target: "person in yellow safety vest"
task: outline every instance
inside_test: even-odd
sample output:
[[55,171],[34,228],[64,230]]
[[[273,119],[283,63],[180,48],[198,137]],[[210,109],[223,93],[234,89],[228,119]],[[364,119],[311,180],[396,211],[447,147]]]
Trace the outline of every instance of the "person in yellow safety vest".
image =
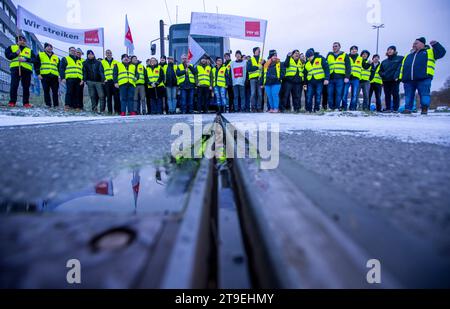
[[405,109],[402,113],[410,114],[414,107],[414,102],[417,91],[420,97],[421,113],[424,115],[428,114],[428,110],[431,102],[431,87],[433,78],[435,74],[436,65],[436,61],[444,57],[446,53],[445,49],[441,44],[434,40],[430,42],[430,46],[426,45],[426,39],[422,37],[414,41],[412,52],[403,59],[398,79],[404,83],[405,93]]
[[[120,108],[121,110],[120,103],[119,92],[117,88],[115,88],[113,77],[113,72],[114,68],[119,62],[113,58],[112,50],[105,50],[105,59],[102,60],[102,65],[104,70],[105,80],[105,85],[104,85],[107,104],[108,113],[111,114],[115,113],[120,114]],[[112,104],[114,99],[114,105]]]
[[371,72],[370,82],[369,101],[369,105],[372,100],[372,95],[375,94],[376,104],[376,111],[378,112],[382,112],[382,106],[381,97],[383,81],[379,73],[381,67],[380,56],[376,54],[372,57]]
[[291,109],[290,99],[292,94],[292,101],[294,109],[296,113],[300,112],[301,106],[301,102],[300,100],[303,87],[304,77],[304,64],[300,58],[300,50],[294,50],[287,55],[284,65],[286,69],[286,74],[283,80],[284,85],[284,90],[282,103],[287,110]]
[[139,74],[139,78],[136,82],[136,86],[134,98],[134,111],[139,115],[146,115],[146,99],[148,80],[146,67],[140,62],[136,56],[132,56],[131,61],[136,67]]
[[[162,95],[163,109],[164,113],[167,114],[169,113],[168,108],[167,99],[167,95],[166,86],[163,80],[163,83],[164,91]],[[167,69],[167,58],[164,54],[160,59],[160,63],[159,64],[165,75],[165,73]]]
[[281,83],[284,77],[285,72],[281,66],[280,60],[278,57],[276,50],[270,50],[269,53],[268,61],[265,63],[263,73],[263,86],[265,89],[268,98],[269,110],[270,113],[279,113],[279,97],[281,87]]
[[196,70],[193,65],[189,63],[188,56],[184,54],[181,57],[182,63],[177,66],[176,75],[177,75],[178,85],[180,89],[181,97],[181,112],[184,114],[190,114],[193,112],[194,108],[193,104],[194,100],[195,87],[196,81]]
[[203,113],[207,113],[209,109],[209,104],[211,93],[213,89],[213,79],[212,68],[207,64],[207,60],[210,58],[206,55],[202,57],[199,66],[198,64],[196,68],[197,74],[198,98],[197,111],[199,112],[203,111]]
[[157,59],[153,57],[150,60],[150,64],[147,68],[148,85],[150,102],[147,102],[148,106],[148,110],[150,110],[152,114],[163,114],[163,96],[165,96],[164,78],[164,71],[158,63]]
[[60,74],[61,82],[66,85],[65,106],[65,110],[74,109],[79,109],[81,105],[80,92],[81,85],[83,84],[83,72],[82,68],[83,66],[81,60],[77,56],[75,47],[69,47],[69,55],[61,59],[60,64]]
[[262,63],[261,50],[258,46],[253,49],[253,55],[247,63],[247,71],[249,76],[250,88],[251,92],[250,99],[250,107],[252,112],[262,112],[262,93],[261,84],[262,68],[263,70]]
[[356,112],[358,103],[358,93],[361,76],[362,70],[363,59],[358,53],[359,50],[357,46],[352,46],[350,49],[350,57],[349,55],[351,66],[351,74],[349,83],[346,83],[344,87],[341,110],[346,111],[348,106],[348,97],[350,88],[351,86],[351,93],[350,91],[351,96],[350,105],[349,109]]
[[[58,69],[60,61],[57,55],[53,53],[53,46],[49,43],[44,43],[44,51],[39,53],[36,62],[34,66],[35,72],[42,84],[44,95],[44,101],[47,107],[50,108],[52,107],[57,108],[59,105],[59,69]],[[52,96],[50,95],[50,91],[52,92]],[[53,106],[52,104],[52,98],[53,99]]]
[[350,60],[347,54],[341,51],[341,44],[338,42],[333,42],[333,50],[329,53],[327,57],[327,61],[329,65],[330,71],[330,82],[328,88],[328,102],[329,108],[333,111],[337,109],[341,109],[341,103],[345,84],[349,83],[350,78],[351,74],[351,67]]
[[[329,85],[330,73],[329,68],[327,60],[318,53],[316,53],[311,47],[306,53],[307,61],[304,68],[304,75],[306,76],[308,88],[307,90],[307,94],[306,111],[311,113],[320,111],[323,86]],[[315,99],[314,102],[314,110],[313,107],[313,99]]]
[[216,67],[214,67],[212,71],[214,83],[214,92],[216,101],[217,109],[218,114],[225,113],[228,105],[227,98],[227,89],[230,82],[230,75],[229,71],[225,65],[223,65],[223,59],[220,57],[216,57]]
[[[84,88],[85,84],[83,83],[79,89],[80,93],[79,94],[80,104],[77,110],[83,110],[84,108]],[[84,53],[81,49],[82,48],[78,48],[77,51],[77,56],[81,61],[82,65],[84,65],[85,59],[83,59]]]
[[363,102],[362,109],[365,111],[369,111],[370,109],[369,95],[370,87],[371,67],[371,62],[369,58],[370,56],[370,52],[364,49],[361,53],[361,58],[363,59],[362,64],[361,77],[359,85],[358,94],[358,98],[362,89],[363,97]]
[[139,79],[139,74],[137,69],[135,65],[131,63],[131,59],[127,54],[123,54],[121,58],[122,62],[116,65],[113,71],[113,78],[115,85],[115,87],[119,89],[120,93],[121,109],[121,116],[126,116],[128,110],[128,115],[135,116],[136,112],[134,109],[134,98],[136,83]]
[[32,106],[29,101],[31,80],[33,65],[36,61],[36,57],[32,50],[27,46],[27,42],[25,36],[18,36],[16,39],[16,44],[12,45],[5,50],[5,57],[12,62],[10,62],[11,81],[10,88],[10,100],[8,106],[11,107],[16,107],[19,84],[22,83],[23,95],[23,106],[26,108],[31,108]]
[[[227,109],[229,112],[231,108],[230,104],[230,102],[232,106],[234,103],[234,95],[233,84],[231,83],[228,87],[227,91],[228,97],[228,104]],[[230,78],[231,76],[231,62],[232,64],[231,54],[230,52],[226,52],[224,55],[224,65],[226,66],[230,73]]]

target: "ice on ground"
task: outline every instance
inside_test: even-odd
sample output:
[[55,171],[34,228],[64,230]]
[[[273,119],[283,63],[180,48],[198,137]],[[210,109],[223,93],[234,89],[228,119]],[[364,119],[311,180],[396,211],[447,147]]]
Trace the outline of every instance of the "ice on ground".
[[278,123],[280,127],[280,132],[294,134],[299,131],[305,131],[309,130],[327,134],[342,134],[365,137],[376,137],[394,139],[410,143],[427,143],[441,145],[450,146],[450,113],[431,113],[427,116],[423,116],[418,114],[409,115],[391,114],[371,115],[360,112],[335,113],[325,113],[324,115],[284,114],[227,114],[226,118],[238,128],[241,129],[249,122],[274,124]]

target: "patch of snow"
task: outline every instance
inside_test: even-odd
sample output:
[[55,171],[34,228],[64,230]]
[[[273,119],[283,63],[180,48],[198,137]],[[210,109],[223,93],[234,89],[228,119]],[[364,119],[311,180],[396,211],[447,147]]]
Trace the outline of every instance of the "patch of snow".
[[370,115],[359,112],[337,113],[327,113],[323,115],[283,114],[228,114],[224,116],[239,129],[244,127],[246,123],[253,122],[257,124],[262,123],[266,123],[271,124],[278,123],[280,127],[280,132],[294,134],[299,131],[314,131],[326,134],[331,134],[348,135],[366,137],[376,137],[394,139],[410,143],[427,143],[441,145],[450,146],[450,114],[442,113],[431,113],[427,116],[423,116],[418,114],[408,115],[392,114]]

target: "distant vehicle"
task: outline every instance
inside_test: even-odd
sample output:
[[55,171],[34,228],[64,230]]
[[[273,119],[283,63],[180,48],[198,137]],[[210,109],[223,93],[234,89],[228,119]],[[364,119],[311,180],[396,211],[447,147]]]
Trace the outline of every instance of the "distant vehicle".
[[[190,31],[190,24],[177,24],[171,26],[169,30],[169,55],[173,55],[176,61],[181,62],[181,56],[184,54],[188,55],[188,38]],[[207,53],[214,61],[216,57],[223,57],[224,53],[230,50],[230,42],[229,38],[193,35],[192,36]]]

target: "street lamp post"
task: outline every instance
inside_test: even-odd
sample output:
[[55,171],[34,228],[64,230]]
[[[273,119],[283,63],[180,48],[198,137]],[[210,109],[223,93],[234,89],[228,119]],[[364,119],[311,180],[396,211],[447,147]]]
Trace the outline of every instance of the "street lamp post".
[[379,24],[381,25],[373,25],[372,28],[377,30],[377,40],[376,49],[378,55],[379,53],[379,36],[380,30],[381,28],[385,28],[385,25],[383,24]]

